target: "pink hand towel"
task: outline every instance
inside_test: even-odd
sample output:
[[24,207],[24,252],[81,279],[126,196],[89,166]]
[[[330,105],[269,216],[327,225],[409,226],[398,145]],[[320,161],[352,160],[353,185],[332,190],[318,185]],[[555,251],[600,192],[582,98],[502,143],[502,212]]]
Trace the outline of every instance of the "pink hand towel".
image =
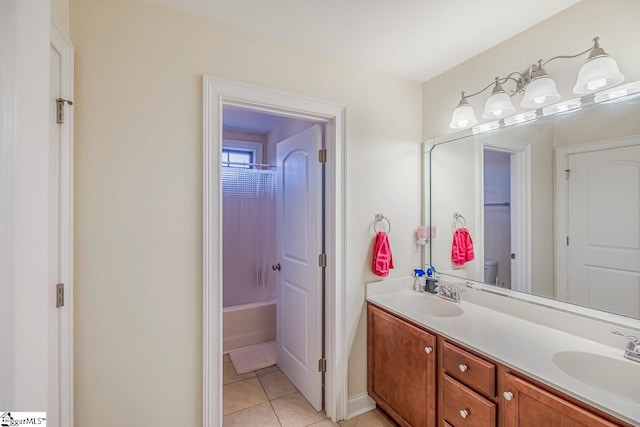
[[462,228],[456,229],[453,236],[451,259],[454,265],[461,266],[475,258],[472,239],[467,228],[463,227]]
[[373,255],[372,269],[373,273],[379,276],[384,277],[388,276],[390,268],[394,268],[390,246],[387,233],[381,231],[377,233],[375,243]]

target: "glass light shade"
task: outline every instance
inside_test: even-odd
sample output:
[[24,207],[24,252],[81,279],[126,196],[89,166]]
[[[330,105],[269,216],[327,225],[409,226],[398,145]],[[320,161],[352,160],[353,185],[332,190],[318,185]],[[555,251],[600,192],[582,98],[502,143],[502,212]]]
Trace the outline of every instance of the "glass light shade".
[[520,104],[522,108],[532,108],[537,109],[553,103],[557,101],[561,98],[558,92],[556,84],[547,74],[534,79],[527,86],[523,98]]
[[573,89],[574,93],[582,95],[591,93],[618,85],[624,81],[624,77],[620,71],[616,60],[605,54],[587,60],[580,69],[578,75],[576,83]]
[[506,117],[514,113],[515,109],[511,101],[511,99],[505,92],[498,92],[496,93],[492,93],[486,101],[484,111],[482,117],[485,119],[498,119]]
[[452,119],[450,123],[450,127],[454,129],[464,129],[473,126],[478,122],[473,109],[469,104],[465,102],[458,105],[454,111],[452,117]]

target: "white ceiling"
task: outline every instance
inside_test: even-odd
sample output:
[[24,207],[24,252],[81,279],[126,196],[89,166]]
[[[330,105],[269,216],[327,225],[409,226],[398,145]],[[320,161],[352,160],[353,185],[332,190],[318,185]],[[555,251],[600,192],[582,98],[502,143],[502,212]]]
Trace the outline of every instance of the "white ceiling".
[[144,1],[224,23],[230,26],[312,51],[332,56],[367,67],[420,82],[426,81],[580,1],[576,0],[182,0],[144,0]]

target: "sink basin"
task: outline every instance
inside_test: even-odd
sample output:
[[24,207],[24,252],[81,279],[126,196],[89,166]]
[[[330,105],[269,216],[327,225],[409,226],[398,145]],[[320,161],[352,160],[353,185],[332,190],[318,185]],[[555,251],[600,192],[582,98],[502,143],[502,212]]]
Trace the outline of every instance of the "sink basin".
[[632,400],[640,402],[640,363],[629,361],[625,359],[618,359],[591,353],[573,351],[557,352],[553,357],[553,361],[557,367],[573,378],[588,385],[604,389],[613,394]]
[[463,312],[462,308],[456,303],[446,301],[440,298],[433,296],[415,293],[416,294],[405,294],[395,295],[393,298],[394,304],[398,305],[402,308],[400,309],[435,317],[453,317],[461,315]]

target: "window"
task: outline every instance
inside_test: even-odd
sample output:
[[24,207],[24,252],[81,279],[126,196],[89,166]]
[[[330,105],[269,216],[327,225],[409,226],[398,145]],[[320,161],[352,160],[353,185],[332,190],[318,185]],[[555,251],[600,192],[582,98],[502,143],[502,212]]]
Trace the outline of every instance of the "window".
[[225,167],[248,168],[253,168],[252,164],[255,163],[255,151],[246,149],[227,148],[223,148],[222,153],[222,165]]

